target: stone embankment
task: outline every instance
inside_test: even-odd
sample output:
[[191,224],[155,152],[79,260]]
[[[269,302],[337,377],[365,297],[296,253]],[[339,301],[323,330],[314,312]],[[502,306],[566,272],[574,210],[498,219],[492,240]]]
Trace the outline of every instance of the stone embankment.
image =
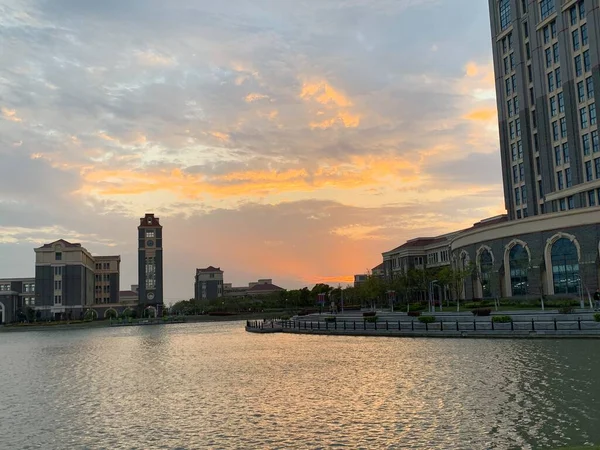
[[397,313],[378,314],[378,318],[375,322],[358,315],[336,315],[335,320],[329,315],[312,315],[294,318],[288,321],[247,321],[245,331],[260,333],[279,333],[360,336],[463,338],[600,338],[600,322],[595,321],[591,312],[583,311],[579,314],[565,314],[534,312],[530,313],[502,313],[511,317],[512,321],[504,323],[494,322],[491,317],[474,317],[469,314],[452,313],[436,314],[434,323],[423,323],[416,317],[410,317],[405,314]]

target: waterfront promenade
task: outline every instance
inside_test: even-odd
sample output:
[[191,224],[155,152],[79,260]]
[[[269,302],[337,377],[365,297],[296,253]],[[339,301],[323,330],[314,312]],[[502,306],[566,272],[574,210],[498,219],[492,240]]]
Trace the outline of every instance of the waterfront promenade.
[[511,321],[503,323],[492,321],[493,316],[476,317],[466,313],[439,313],[434,315],[435,321],[423,324],[418,317],[411,317],[401,313],[385,313],[380,315],[376,322],[357,314],[337,315],[333,321],[332,316],[317,314],[297,317],[284,321],[246,321],[246,331],[257,333],[281,333],[360,336],[462,338],[600,338],[600,322],[595,321],[592,313],[588,311],[572,314],[561,314],[550,312],[533,312],[503,313],[502,316],[511,316]]

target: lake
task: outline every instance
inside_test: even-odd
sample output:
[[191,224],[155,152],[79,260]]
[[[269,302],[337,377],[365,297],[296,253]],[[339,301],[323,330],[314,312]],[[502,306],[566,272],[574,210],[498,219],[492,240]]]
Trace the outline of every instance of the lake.
[[0,449],[135,449],[260,448],[471,449],[548,448],[589,443],[600,444],[600,340],[488,340],[315,336],[284,334],[264,335],[245,333],[243,321],[60,331],[0,333]]

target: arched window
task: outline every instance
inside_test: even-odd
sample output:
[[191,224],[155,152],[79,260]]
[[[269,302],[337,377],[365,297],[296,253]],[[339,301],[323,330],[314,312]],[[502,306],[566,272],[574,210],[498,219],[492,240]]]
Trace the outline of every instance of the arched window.
[[579,288],[580,280],[577,248],[573,242],[566,238],[560,238],[552,245],[551,256],[553,278],[554,290],[554,294],[568,293],[575,294],[579,292]]
[[491,253],[485,248],[480,254],[479,259],[479,264],[480,274],[482,289],[482,294],[483,298],[492,296],[490,283],[490,279],[491,273],[493,269],[493,261]]
[[527,252],[521,244],[516,244],[511,249],[509,255],[510,273],[511,287],[513,296],[522,295],[526,295],[528,288],[528,275],[529,257]]

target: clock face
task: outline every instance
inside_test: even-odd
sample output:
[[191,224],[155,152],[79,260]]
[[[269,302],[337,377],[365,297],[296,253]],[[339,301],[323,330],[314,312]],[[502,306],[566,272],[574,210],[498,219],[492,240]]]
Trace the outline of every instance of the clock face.
[[147,294],[147,298],[150,300],[153,300],[155,296],[156,295],[152,292],[148,292]]
[[146,244],[148,248],[149,247],[153,247],[154,243],[154,241],[152,240],[148,240]]

